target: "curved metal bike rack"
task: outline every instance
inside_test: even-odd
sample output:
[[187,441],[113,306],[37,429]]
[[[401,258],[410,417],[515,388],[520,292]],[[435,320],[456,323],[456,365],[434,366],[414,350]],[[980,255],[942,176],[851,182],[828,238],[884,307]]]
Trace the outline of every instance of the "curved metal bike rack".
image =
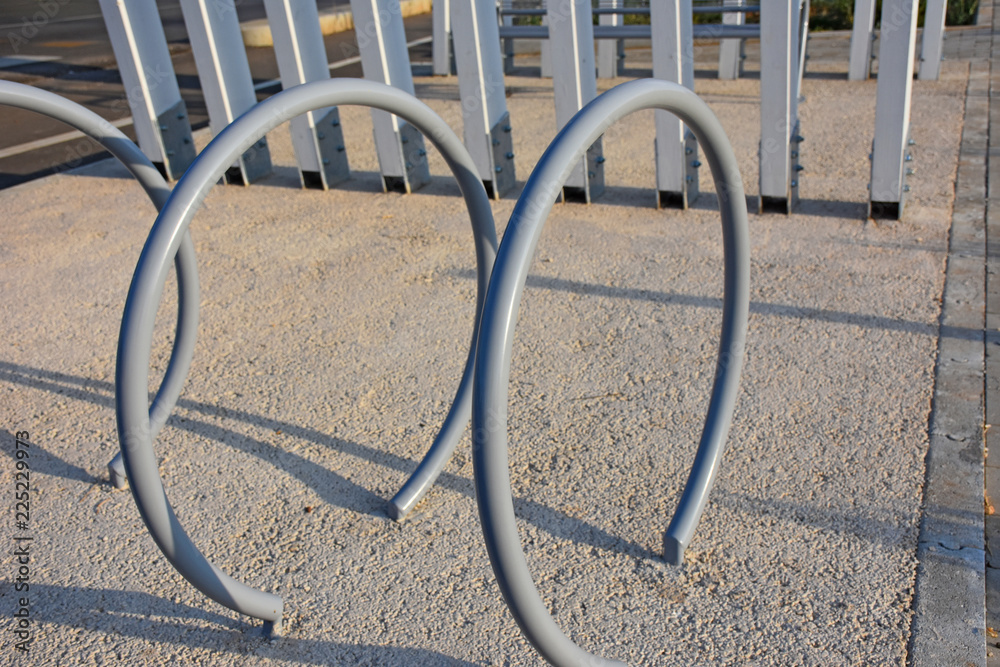
[[705,151],[719,198],[722,221],[725,268],[722,331],[711,400],[696,458],[675,514],[664,539],[665,559],[678,565],[701,516],[722,457],[736,399],[746,336],[749,296],[749,246],[746,203],[738,166],[725,132],[708,107],[694,93],[678,85],[651,79],[627,82],[599,96],[575,115],[550,145],[534,169],[512,213],[497,255],[495,270],[487,291],[478,345],[473,397],[473,456],[478,507],[491,563],[505,600],[526,638],[551,664],[568,666],[618,664],[588,653],[567,637],[552,619],[533,582],[521,546],[512,500],[507,445],[507,401],[513,334],[528,270],[546,219],[562,183],[589,146],[615,121],[635,111],[652,108],[669,111],[680,117],[696,135]]
[[477,260],[478,294],[472,342],[456,397],[436,440],[412,477],[392,501],[391,514],[400,518],[430,487],[453,450],[470,416],[476,333],[497,246],[492,210],[474,164],[459,138],[439,116],[413,96],[383,84],[353,79],[333,79],[292,87],[259,103],[217,135],[181,178],[153,226],[140,257],[128,295],[119,338],[116,392],[119,437],[131,489],[142,517],[159,548],[175,568],[202,593],[230,609],[271,623],[273,630],[279,632],[284,602],[279,596],[255,590],[229,577],[205,558],[184,531],[166,497],[157,466],[145,406],[153,326],[170,259],[174,255],[194,215],[207,194],[229,166],[268,131],[302,113],[329,106],[358,105],[380,109],[400,116],[428,137],[440,151],[456,177],[472,221]]
[[[26,85],[0,80],[0,104],[32,111],[66,123],[99,143],[123,164],[143,188],[158,212],[162,209],[170,194],[170,189],[157,169],[131,140],[106,120],[78,104],[52,93]],[[194,247],[189,234],[185,233],[174,257],[178,283],[178,311],[173,350],[164,377],[151,405],[147,408],[149,436],[154,438],[164,424],[178,399],[192,360],[199,315],[199,285]],[[120,452],[108,465],[112,483],[119,488],[125,487],[125,472]]]

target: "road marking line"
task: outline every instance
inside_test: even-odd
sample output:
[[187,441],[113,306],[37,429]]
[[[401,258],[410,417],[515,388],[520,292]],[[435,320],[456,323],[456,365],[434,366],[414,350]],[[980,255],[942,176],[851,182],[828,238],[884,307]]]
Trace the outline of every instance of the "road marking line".
[[[35,150],[37,150],[68,141],[86,137],[84,133],[75,130],[60,134],[0,150],[0,159],[14,156]],[[132,124],[132,116],[111,121],[109,121],[112,126],[119,128]]]
[[59,56],[49,56],[45,55],[37,56],[26,56],[16,57],[0,57],[0,69],[4,69],[51,61],[55,60],[59,60]]
[[[44,25],[50,25],[86,21],[96,19],[103,19],[103,13],[94,13],[60,18],[56,16],[51,17]],[[5,30],[23,28],[29,23],[29,19],[22,17],[22,21],[18,23],[0,25],[0,30]],[[158,3],[158,9],[161,14],[161,22],[164,10],[176,9],[180,7],[179,3],[168,4]]]
[[[87,135],[78,131],[72,131],[3,149],[0,149],[0,160],[43,148],[84,137]],[[330,71],[360,62],[360,57],[356,56],[329,64]],[[109,122],[114,126],[119,128],[133,124],[133,120],[130,116]],[[254,85],[254,90],[258,91],[281,83],[279,78]],[[432,37],[428,36],[407,43],[408,48],[432,42]],[[57,59],[54,57],[40,56],[40,58]],[[0,59],[0,64],[4,61],[9,59]]]
[[56,48],[76,48],[98,43],[94,41],[49,41],[47,42],[42,42],[41,46]]
[[[52,18],[43,25],[49,25],[91,20],[98,18],[103,18],[103,14],[93,14],[70,17],[63,19]],[[22,23],[8,24],[0,25],[0,30],[7,30],[11,29],[22,28],[28,25],[32,25],[27,18],[23,18]]]
[[[361,62],[360,56],[353,57],[330,63],[328,67],[330,71]],[[276,78],[256,84],[253,90],[258,91],[281,84],[280,78]],[[424,44],[431,43],[433,38],[430,36],[407,42],[407,47],[410,48]]]

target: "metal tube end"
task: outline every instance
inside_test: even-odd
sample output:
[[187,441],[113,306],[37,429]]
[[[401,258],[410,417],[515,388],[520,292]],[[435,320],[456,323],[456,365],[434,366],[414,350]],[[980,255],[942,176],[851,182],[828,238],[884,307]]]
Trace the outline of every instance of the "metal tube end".
[[664,561],[673,566],[681,566],[683,562],[683,556],[686,549],[686,545],[682,544],[678,539],[668,534],[664,538],[664,551],[663,555]]
[[264,621],[262,629],[262,633],[265,638],[269,640],[274,640],[281,637],[282,627],[282,615],[279,615],[274,621]]
[[397,502],[396,498],[394,498],[387,503],[387,515],[393,520],[397,522],[402,522],[409,512],[410,508],[405,506],[406,505]]
[[127,488],[128,482],[124,465],[120,451],[107,465],[110,477],[110,481],[114,488],[121,490]]

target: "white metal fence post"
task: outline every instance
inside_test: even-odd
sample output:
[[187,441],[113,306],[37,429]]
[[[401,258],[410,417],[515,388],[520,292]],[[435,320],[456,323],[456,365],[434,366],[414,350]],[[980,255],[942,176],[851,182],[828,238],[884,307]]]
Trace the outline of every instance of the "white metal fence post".
[[875,0],[855,0],[854,15],[850,48],[849,73],[848,80],[868,80],[871,71],[872,47],[874,35]]
[[[553,78],[553,60],[551,41],[550,39],[544,39],[540,41],[540,76],[543,78]],[[548,26],[550,22],[547,14],[540,19],[543,26]]]
[[[620,39],[603,39],[598,41],[597,47],[598,77],[603,78],[614,78],[618,76],[619,60],[622,42]],[[623,15],[616,13],[599,15],[599,24],[603,26],[618,26],[624,24]],[[599,0],[599,7],[606,9],[619,9],[623,7],[623,0]]]
[[434,0],[432,7],[432,71],[435,76],[446,76],[452,72],[452,33],[450,0]]
[[[655,149],[656,157],[657,203],[659,208],[670,207],[685,209],[698,195],[698,171],[699,163],[697,140],[676,115],[663,110],[656,110],[654,114],[656,131]],[[693,21],[691,0],[650,0],[651,33],[657,37],[652,40],[653,77],[679,84],[694,90]]]
[[796,176],[798,151],[796,141],[798,137],[796,84],[797,80],[799,3],[785,0],[761,0],[761,140],[759,150],[759,180],[760,186],[759,211],[774,209],[790,213],[793,206],[798,184]]
[[[557,127],[562,128],[586,104],[596,97],[596,76],[591,4],[589,0],[555,0],[548,3],[547,11],[549,40],[552,56],[552,69]],[[586,154],[567,179],[563,189],[564,198],[578,200],[588,203],[604,191],[604,178],[602,142],[599,138],[588,150]]]
[[[506,38],[502,40],[502,48],[504,56],[504,73],[507,74],[512,72],[514,64],[514,48],[515,40],[512,38]],[[498,15],[498,26],[513,26],[513,17],[505,14],[503,10],[513,8],[512,0],[496,0],[496,4]]]
[[500,50],[499,28],[491,6],[484,13],[482,4],[476,0],[451,0],[454,46],[464,127],[464,142],[475,163],[489,195],[497,200],[515,185],[515,173],[510,121],[506,105],[503,72],[503,57]]
[[[301,2],[294,0],[264,0],[283,88],[288,88],[308,82],[329,79],[328,60],[319,23],[317,7],[314,2]],[[326,189],[349,178],[350,172],[338,110],[334,107],[309,112],[290,121],[291,134],[302,186],[308,188]]]
[[[216,135],[239,116],[254,106],[257,102],[245,49],[233,0],[179,0],[195,60],[202,89],[208,110],[212,134]],[[227,182],[247,185],[271,173],[272,169],[267,141],[263,137],[242,155],[227,172],[225,178]]]
[[909,152],[909,122],[917,23],[917,0],[883,0],[881,21],[875,123],[872,156],[869,213],[870,217],[899,219],[904,209],[906,192],[910,189],[905,182],[911,156]]
[[100,0],[100,6],[121,76],[139,145],[143,152],[160,170],[168,180],[177,180],[196,157],[190,125],[185,104],[181,97],[159,14],[154,0]]
[[[384,0],[351,0],[356,36],[365,78],[390,85],[414,95],[414,89],[404,28],[399,2]],[[375,141],[384,190],[410,193],[430,181],[423,137],[412,125],[387,112],[372,109]]]
[[918,76],[920,80],[937,80],[939,76],[946,15],[946,0],[928,0],[925,11],[925,16],[921,47],[921,55]]
[[[718,78],[725,80],[738,79],[742,74],[744,55],[744,39],[729,38],[721,40],[720,46]],[[745,14],[741,12],[727,12],[722,15],[722,21],[724,25],[743,25],[745,21]],[[724,0],[723,4],[727,6],[741,6],[745,4],[743,0]]]

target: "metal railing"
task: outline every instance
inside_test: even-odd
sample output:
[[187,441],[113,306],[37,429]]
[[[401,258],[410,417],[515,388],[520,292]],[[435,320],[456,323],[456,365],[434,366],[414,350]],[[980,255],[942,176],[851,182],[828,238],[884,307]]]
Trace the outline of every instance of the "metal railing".
[[[285,604],[280,596],[252,588],[232,578],[205,558],[181,525],[165,493],[152,444],[175,404],[190,366],[198,320],[198,280],[188,226],[212,187],[232,164],[270,130],[295,117],[315,109],[354,104],[397,114],[428,138],[441,153],[456,178],[470,216],[477,262],[477,295],[470,348],[455,399],[441,429],[421,464],[390,504],[390,515],[401,516],[430,489],[471,418],[477,502],[489,557],[506,602],[526,637],[545,659],[557,665],[614,664],[582,650],[562,633],[541,601],[524,558],[515,521],[508,466],[506,408],[512,338],[529,265],[556,194],[589,148],[617,119],[647,108],[673,113],[689,127],[703,147],[716,186],[722,223],[724,255],[723,316],[714,384],[697,455],[663,543],[666,561],[679,565],[696,528],[720,466],[740,381],[749,305],[749,245],[745,193],[735,157],[722,126],[702,100],[682,85],[651,79],[627,82],[597,97],[571,118],[542,156],[524,187],[498,249],[490,202],[471,156],[449,126],[435,112],[411,95],[380,83],[354,79],[336,79],[309,83],[283,91],[252,108],[220,132],[192,164],[171,193],[158,171],[130,140],[100,117],[58,96],[18,84],[0,81],[0,103],[39,112],[64,121],[96,139],[129,169],[160,211],[142,250],[127,297],[118,342],[115,394],[122,465],[143,521],[170,564],[202,593],[232,610],[263,620],[271,633],[280,633]],[[177,330],[170,365],[152,406],[148,401],[149,364],[157,310],[171,262],[177,267],[179,298]]]
[[507,407],[512,341],[528,269],[556,193],[587,148],[617,120],[642,109],[661,109],[678,115],[697,136],[714,177],[722,220],[724,255],[724,290],[722,328],[712,394],[697,454],[681,499],[664,539],[665,560],[678,565],[693,535],[720,466],[739,385],[747,328],[750,276],[749,237],[744,189],[736,159],[721,124],[703,101],[685,87],[651,78],[622,84],[600,96],[578,112],[550,144],[530,176],[508,222],[486,298],[478,346],[472,419],[474,439],[473,456],[477,503],[491,563],[506,602],[523,633],[544,658],[554,665],[617,665],[586,652],[571,641],[556,625],[535,587],[525,559],[515,519],[508,466],[507,437]]
[[[158,212],[163,208],[171,192],[160,173],[145,154],[127,137],[106,120],[80,105],[55,94],[26,85],[0,80],[0,105],[16,107],[42,114],[68,124],[98,142],[125,166],[146,192]],[[152,403],[148,408],[145,426],[152,439],[160,431],[177,401],[191,364],[199,316],[199,285],[194,247],[189,234],[185,231],[173,256],[178,281],[178,313],[173,347],[166,372]],[[111,481],[118,489],[125,486],[125,469],[119,452],[108,465]]]
[[[354,79],[335,79],[304,84],[284,91],[260,103],[220,132],[181,178],[147,238],[129,290],[119,338],[116,379],[116,399],[119,438],[130,487],[145,524],[168,561],[198,590],[226,607],[267,622],[273,631],[279,633],[284,605],[280,597],[248,587],[225,574],[204,557],[182,527],[165,495],[153,448],[153,437],[148,424],[146,398],[153,327],[158,303],[166,276],[166,269],[199,206],[226,169],[268,131],[301,114],[316,109],[345,104],[362,105],[396,114],[427,136],[440,151],[456,177],[468,208],[473,230],[477,263],[478,295],[471,341],[476,341],[480,313],[495,254],[496,236],[490,204],[471,158],[458,137],[441,118],[413,96],[384,84]],[[457,394],[441,429],[424,460],[391,503],[391,514],[401,515],[427,491],[450,456],[469,419],[475,351],[471,345]]]
[[472,341],[460,387],[444,426],[421,465],[393,501],[394,512],[402,512],[418,500],[434,482],[472,413],[476,495],[489,556],[507,604],[529,641],[552,664],[607,664],[570,642],[549,616],[528,573],[515,523],[507,462],[505,419],[512,336],[529,263],[557,191],[592,143],[616,120],[639,109],[661,109],[678,115],[702,142],[718,191],[723,230],[725,287],[722,326],[715,381],[698,452],[675,515],[664,538],[665,560],[679,564],[699,521],[718,470],[738,390],[746,332],[749,297],[749,249],[745,195],[736,160],[721,125],[704,102],[683,86],[656,80],[630,81],[600,96],[575,115],[548,148],[531,175],[509,221],[505,238],[497,250],[491,208],[473,161],[457,137],[435,113],[407,93],[376,83],[357,80],[330,80],[291,88],[257,105],[220,133],[193,163],[162,210],[147,239],[128,294],[119,340],[116,397],[119,436],[132,492],[146,527],[170,563],[198,590],[228,608],[264,620],[274,633],[280,632],[284,603],[279,596],[248,587],[220,570],[201,553],[180,524],[164,492],[156,463],[146,397],[154,320],[169,261],[178,251],[196,210],[231,162],[266,132],[299,114],[331,105],[356,104],[396,113],[417,128],[439,149],[457,179],[472,220],[478,266],[478,294]]

